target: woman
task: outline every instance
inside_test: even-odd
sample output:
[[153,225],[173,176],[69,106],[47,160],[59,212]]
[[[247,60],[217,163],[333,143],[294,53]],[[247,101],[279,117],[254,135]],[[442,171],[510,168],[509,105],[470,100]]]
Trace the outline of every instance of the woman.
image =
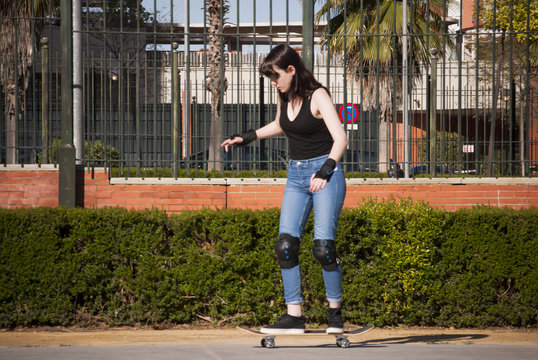
[[344,331],[341,313],[342,287],[342,271],[336,252],[335,239],[339,215],[343,205],[346,189],[344,174],[338,164],[347,146],[347,139],[328,90],[319,83],[305,66],[299,54],[287,45],[279,45],[272,49],[259,68],[260,73],[269,78],[272,85],[277,88],[279,96],[275,120],[269,124],[256,130],[250,130],[242,135],[235,135],[221,143],[227,152],[230,145],[244,146],[257,139],[263,139],[285,133],[289,140],[290,158],[288,169],[288,176],[281,209],[279,239],[275,244],[275,250],[281,269],[287,312],[273,324],[262,328],[260,332],[270,334],[299,334],[305,332],[305,320],[302,314],[301,270],[298,259],[300,242],[306,221],[312,209],[314,210],[314,257],[322,264],[327,299],[329,303],[328,328],[326,333],[340,333]]

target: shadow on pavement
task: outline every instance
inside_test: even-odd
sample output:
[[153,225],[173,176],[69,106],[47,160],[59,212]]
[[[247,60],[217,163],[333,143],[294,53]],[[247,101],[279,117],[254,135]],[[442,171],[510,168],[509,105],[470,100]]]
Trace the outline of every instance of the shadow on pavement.
[[457,341],[472,342],[476,340],[483,339],[488,337],[488,335],[480,334],[436,334],[434,335],[404,336],[400,337],[381,338],[377,339],[366,340],[354,343],[355,344],[369,345],[370,344],[398,344],[421,343],[448,343],[453,341]]

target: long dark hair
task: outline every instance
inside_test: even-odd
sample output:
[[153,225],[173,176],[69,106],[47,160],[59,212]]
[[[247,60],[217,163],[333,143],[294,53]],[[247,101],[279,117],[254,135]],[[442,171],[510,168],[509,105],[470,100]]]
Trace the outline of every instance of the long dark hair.
[[295,67],[296,73],[292,81],[289,91],[285,93],[278,91],[280,97],[282,101],[293,101],[298,100],[298,97],[305,99],[310,97],[314,91],[320,88],[324,88],[328,93],[328,90],[318,82],[310,71],[306,68],[303,60],[296,50],[285,44],[279,44],[271,50],[259,67],[259,72],[270,79],[278,78],[278,74],[274,69],[275,66],[286,71],[290,65]]

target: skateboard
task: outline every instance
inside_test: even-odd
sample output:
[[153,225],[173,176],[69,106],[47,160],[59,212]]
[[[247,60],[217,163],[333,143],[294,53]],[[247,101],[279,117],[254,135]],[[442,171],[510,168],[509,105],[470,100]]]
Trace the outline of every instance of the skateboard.
[[239,327],[240,329],[263,336],[261,343],[262,347],[269,348],[275,348],[275,338],[278,336],[293,336],[316,335],[331,335],[335,336],[336,340],[336,346],[343,348],[347,348],[350,346],[350,342],[348,338],[349,335],[353,335],[366,333],[374,328],[374,326],[369,326],[360,328],[342,333],[327,334],[325,330],[306,330],[304,334],[266,334],[262,333],[258,330],[255,330],[240,326]]

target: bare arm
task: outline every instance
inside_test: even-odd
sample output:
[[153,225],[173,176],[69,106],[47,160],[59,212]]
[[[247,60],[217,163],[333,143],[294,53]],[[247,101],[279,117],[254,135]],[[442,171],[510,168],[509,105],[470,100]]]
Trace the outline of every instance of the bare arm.
[[[318,88],[312,95],[311,110],[313,115],[323,119],[333,139],[333,145],[329,154],[329,158],[337,162],[341,160],[343,154],[347,147],[348,139],[339,119],[334,105],[327,91],[322,88]],[[315,192],[323,189],[326,185],[328,180],[323,179],[313,174],[310,181],[310,191]]]
[[312,94],[312,113],[319,118],[323,118],[326,125],[332,137],[334,142],[330,152],[329,157],[336,161],[340,161],[346,149],[348,142],[347,136],[336,111],[336,109],[329,95],[325,89],[319,88]]

